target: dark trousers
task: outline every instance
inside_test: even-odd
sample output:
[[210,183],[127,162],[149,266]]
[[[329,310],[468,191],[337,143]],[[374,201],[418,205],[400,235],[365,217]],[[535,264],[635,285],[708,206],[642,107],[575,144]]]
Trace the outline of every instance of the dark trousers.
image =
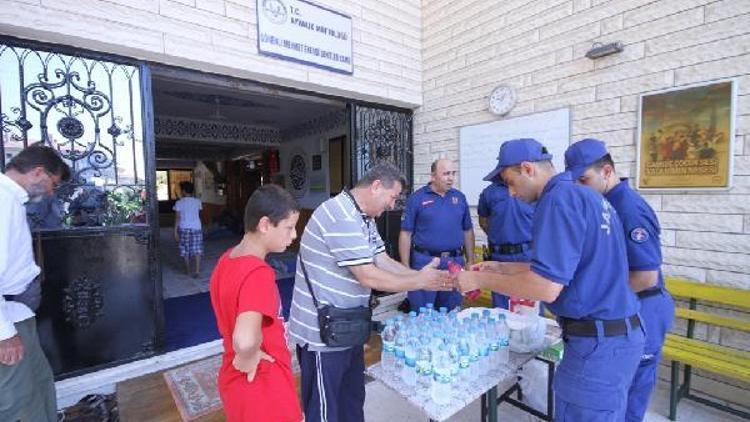
[[364,358],[364,347],[355,347],[342,351],[320,352],[310,351],[298,345],[296,350],[301,372],[301,383],[302,405],[306,422],[364,422],[364,415],[363,408],[365,399]]

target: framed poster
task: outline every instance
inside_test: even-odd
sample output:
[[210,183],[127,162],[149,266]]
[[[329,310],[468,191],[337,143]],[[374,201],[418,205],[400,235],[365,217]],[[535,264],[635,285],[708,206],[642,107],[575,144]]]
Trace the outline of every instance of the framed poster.
[[724,80],[641,95],[637,147],[637,188],[644,190],[663,190],[668,189],[691,190],[718,190],[731,188],[733,157],[733,147],[735,135],[734,116],[736,105],[736,80]]

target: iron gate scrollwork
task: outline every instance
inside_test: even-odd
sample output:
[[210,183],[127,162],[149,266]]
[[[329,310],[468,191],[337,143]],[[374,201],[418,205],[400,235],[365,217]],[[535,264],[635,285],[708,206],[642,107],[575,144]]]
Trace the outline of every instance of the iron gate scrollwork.
[[71,181],[57,189],[54,195],[27,206],[28,221],[39,243],[35,249],[37,261],[42,268],[42,296],[36,319],[41,344],[57,378],[64,378],[154,354],[163,343],[161,288],[156,257],[156,218],[154,152],[149,69],[144,64],[120,58],[103,58],[99,55],[55,46],[39,48],[33,43],[0,37],[0,167],[2,171],[13,156],[31,144],[41,143],[56,149],[72,170]]
[[[407,184],[404,188],[404,192],[410,192],[412,185],[412,165],[413,161],[412,144],[412,117],[410,112],[390,110],[354,105],[352,139],[352,162],[353,178],[352,183],[354,183],[374,165],[379,162],[388,162],[398,167],[407,180]],[[404,201],[400,200],[396,204],[396,209],[403,209]]]
[[405,205],[405,197],[413,190],[413,160],[412,117],[411,112],[390,110],[357,105],[353,105],[352,120],[352,185],[375,164],[381,162],[388,162],[399,168],[406,179],[407,185],[403,187],[403,193],[396,203],[395,210],[384,213],[377,221],[379,231],[385,243],[387,253],[393,258],[398,259],[398,237],[400,229],[401,214]]
[[[61,228],[147,223],[142,127],[140,112],[140,73],[138,67],[0,43],[0,132],[2,139],[0,146],[0,168],[4,170],[6,163],[19,151],[31,144],[39,142],[54,147],[71,167],[73,176],[70,182],[56,191],[58,207],[30,207],[31,221],[48,222],[38,228]],[[60,214],[56,216],[38,216],[42,211]]]

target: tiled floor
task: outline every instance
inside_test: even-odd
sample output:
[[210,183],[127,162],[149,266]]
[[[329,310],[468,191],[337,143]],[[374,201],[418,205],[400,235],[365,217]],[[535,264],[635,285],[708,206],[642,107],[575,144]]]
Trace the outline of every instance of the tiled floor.
[[185,296],[208,291],[208,284],[213,269],[220,256],[230,247],[239,243],[241,236],[235,236],[223,234],[206,236],[204,243],[204,250],[199,277],[194,278],[186,274],[184,262],[179,255],[178,245],[174,238],[174,228],[160,228],[160,251],[163,286],[163,295],[165,299],[173,297]]

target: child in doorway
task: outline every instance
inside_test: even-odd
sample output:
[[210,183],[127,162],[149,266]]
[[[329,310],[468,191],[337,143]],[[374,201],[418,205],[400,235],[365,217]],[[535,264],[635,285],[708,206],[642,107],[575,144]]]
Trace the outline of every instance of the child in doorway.
[[192,277],[197,278],[200,273],[200,263],[203,252],[203,239],[202,226],[200,218],[200,212],[202,208],[202,204],[200,200],[194,197],[194,185],[190,182],[185,181],[180,183],[181,197],[175,204],[173,209],[176,213],[175,230],[175,239],[179,245],[180,256],[185,260],[186,272],[190,276],[190,258],[194,256],[195,262],[195,271]]
[[229,422],[259,421],[300,422],[303,418],[297,395],[291,368],[291,356],[288,350],[279,294],[275,280],[275,272],[264,260],[268,252],[283,252],[296,237],[295,227],[299,216],[298,207],[291,195],[279,186],[269,184],[261,187],[252,194],[246,205],[244,218],[245,234],[240,243],[223,254],[213,272],[210,283],[210,295],[219,330],[223,338],[224,350],[222,363],[218,377],[218,389]]

